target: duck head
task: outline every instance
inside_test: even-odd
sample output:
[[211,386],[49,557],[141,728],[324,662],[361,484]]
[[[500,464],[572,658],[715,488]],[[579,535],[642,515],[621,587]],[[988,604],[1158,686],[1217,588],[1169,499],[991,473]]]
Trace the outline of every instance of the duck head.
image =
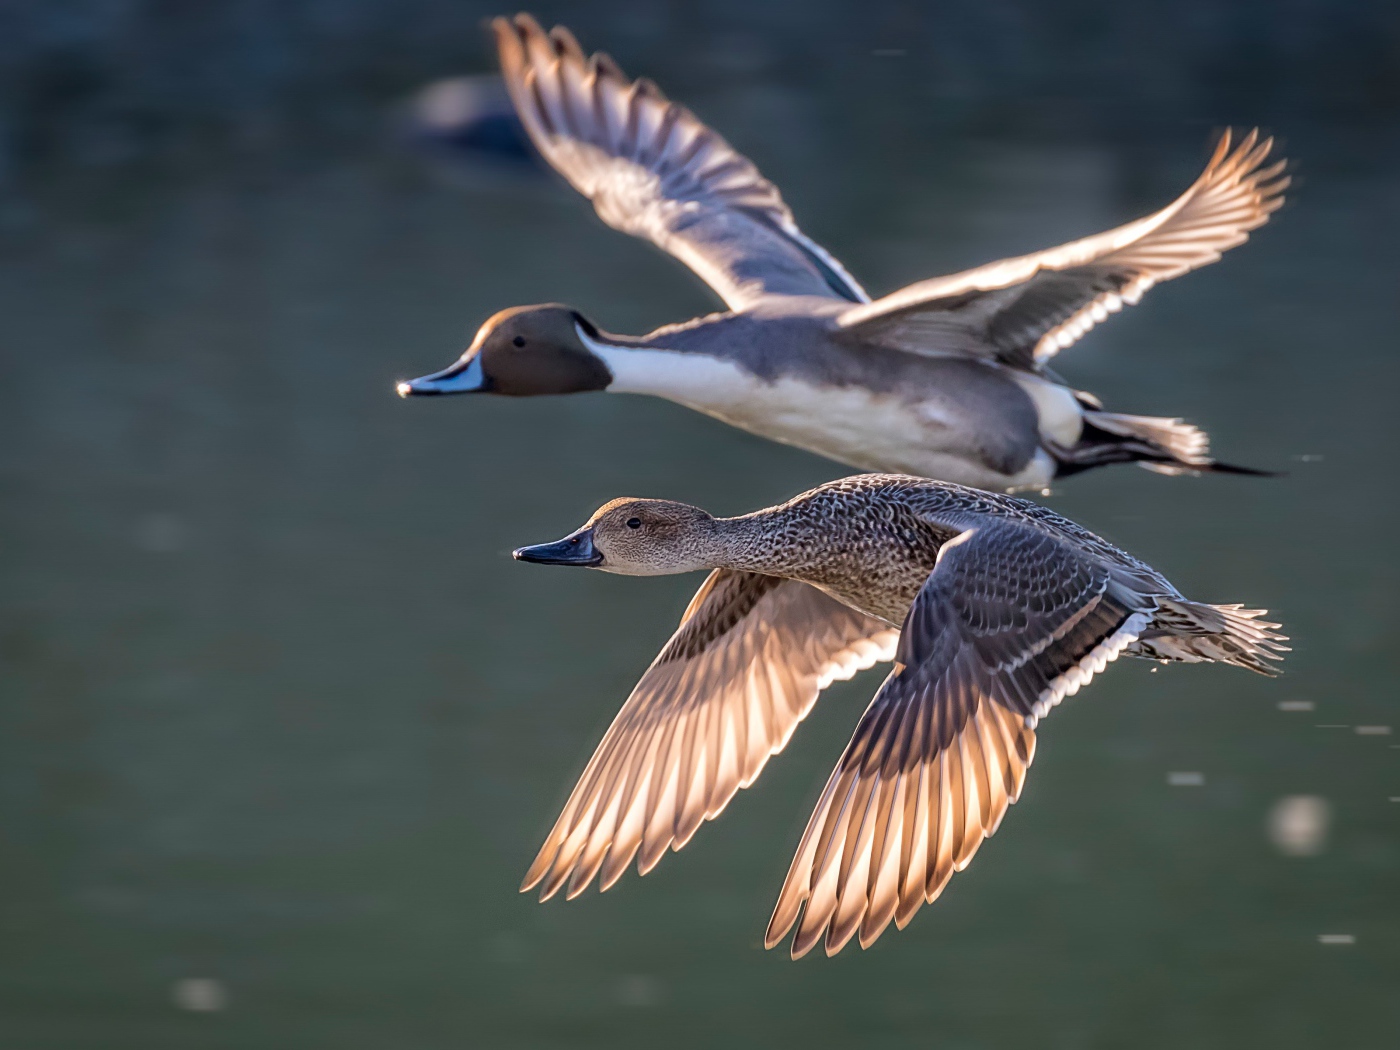
[[716,519],[702,509],[687,504],[663,500],[620,498],[602,506],[583,527],[558,541],[516,549],[513,558],[534,563],[590,567],[625,575],[668,575],[715,567]]
[[613,377],[606,364],[587,347],[580,332],[597,339],[598,330],[578,312],[558,303],[510,308],[494,315],[483,324],[469,347],[453,365],[439,372],[396,384],[401,397],[466,393],[492,393],[510,396],[560,394],[607,389]]

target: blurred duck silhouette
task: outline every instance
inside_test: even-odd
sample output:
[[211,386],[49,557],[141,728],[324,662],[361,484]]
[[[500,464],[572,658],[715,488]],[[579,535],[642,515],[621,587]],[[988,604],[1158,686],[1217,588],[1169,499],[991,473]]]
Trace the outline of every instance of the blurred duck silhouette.
[[1046,251],[916,283],[874,301],[836,259],[800,231],[777,189],[720,137],[644,78],[631,82],[606,54],[585,55],[566,28],[544,31],[529,15],[493,22],[508,93],[534,146],[594,207],[607,225],[650,241],[684,262],[721,297],[729,309],[634,337],[607,333],[571,307],[555,304],[509,308],[488,319],[460,359],[444,371],[398,384],[402,396],[480,393],[525,396],[603,390],[663,396],[757,434],[866,469],[895,470],[991,489],[1036,488],[1091,467],[1130,461],[1163,473],[1263,473],[1214,461],[1204,432],[1177,419],[1108,412],[1094,396],[1072,389],[1045,366],[1050,358],[1154,285],[1215,261],[1281,207],[1284,161],[1266,165],[1273,141],[1251,132],[1235,146],[1227,132],[1197,182],[1165,209],[1116,229]]
[[896,661],[834,770],[801,840],[766,934],[771,948],[796,925],[791,955],[801,957],[823,936],[830,955],[856,936],[868,947],[892,920],[901,928],[965,866],[1017,798],[1034,753],[1037,721],[1121,654],[1166,661],[1227,663],[1268,675],[1287,647],[1260,610],[1188,601],[1157,571],[1058,514],[1018,498],[901,475],[865,475],[827,483],[782,505],[735,518],[715,518],[695,507],[661,500],[615,499],[564,540],[516,550],[516,559],[642,576],[713,570],[691,602],[678,629],[621,707],[525,878],[522,889],[576,896],[597,876],[606,891],[634,859],[644,875],[670,847],[677,851],[780,751],[825,686],[881,661]]

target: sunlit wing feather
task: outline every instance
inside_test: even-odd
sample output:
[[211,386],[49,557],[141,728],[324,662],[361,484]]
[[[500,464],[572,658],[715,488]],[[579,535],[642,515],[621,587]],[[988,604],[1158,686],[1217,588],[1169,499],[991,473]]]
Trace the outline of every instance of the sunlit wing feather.
[[614,229],[651,241],[684,262],[736,310],[765,293],[819,295],[863,303],[870,298],[838,261],[800,231],[777,189],[752,164],[687,109],[668,100],[649,79],[630,81],[607,55],[586,57],[570,32],[559,26],[546,33],[529,15],[493,21],[505,81],[517,111],[532,141],[549,163],[593,203],[600,217]]
[[776,904],[765,941],[772,948],[796,925],[791,954],[799,958],[824,937],[828,955],[837,952],[855,935],[868,947],[893,920],[902,928],[922,905],[938,897],[954,871],[963,869],[1018,797],[1035,749],[1034,726],[1051,707],[1078,690],[1137,637],[1149,621],[1155,600],[1131,590],[1104,564],[1037,530],[1007,521],[981,525],[947,544],[905,621],[894,670],[872,701],[817,803]]
[[1078,340],[1087,330],[1127,304],[1134,304],[1154,285],[1218,260],[1223,252],[1242,243],[1282,205],[1289,178],[1282,174],[1286,161],[1264,166],[1274,143],[1252,131],[1232,150],[1230,133],[1223,135],[1205,171],[1185,193],[1161,211],[1110,231],[1037,253],[1003,260],[964,272],[916,283],[868,304],[850,308],[838,319],[839,326],[864,340],[914,352],[959,352],[992,357],[1014,366],[1031,368]]
[[567,884],[566,895],[577,896],[596,875],[604,891],[618,879],[634,856],[643,875],[655,865],[668,847],[680,850],[702,821],[716,817],[738,790],[751,784],[772,754],[779,752],[827,684],[892,657],[899,632],[884,622],[856,612],[808,585],[752,573],[717,569],[699,590],[675,634],[642,678],[608,730],[526,876],[521,891],[540,885],[541,899],[547,899]]

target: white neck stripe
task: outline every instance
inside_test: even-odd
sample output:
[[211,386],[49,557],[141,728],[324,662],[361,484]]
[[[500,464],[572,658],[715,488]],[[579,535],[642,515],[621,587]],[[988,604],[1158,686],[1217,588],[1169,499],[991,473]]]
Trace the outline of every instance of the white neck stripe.
[[579,338],[590,352],[603,361],[614,377],[608,389],[614,392],[641,393],[660,396],[692,406],[723,404],[755,383],[756,379],[732,363],[707,354],[678,351],[646,346],[616,345],[592,337],[578,325]]

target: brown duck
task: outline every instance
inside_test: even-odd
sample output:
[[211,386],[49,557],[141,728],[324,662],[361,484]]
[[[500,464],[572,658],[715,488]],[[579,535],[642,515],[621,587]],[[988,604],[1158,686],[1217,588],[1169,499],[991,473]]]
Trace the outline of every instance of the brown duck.
[[610,726],[521,887],[575,897],[596,877],[609,888],[634,858],[641,874],[653,868],[668,847],[677,851],[779,752],[826,685],[880,661],[895,661],[829,780],[799,846],[766,934],[771,948],[796,925],[791,954],[801,957],[823,936],[830,955],[856,936],[868,947],[892,920],[901,928],[965,866],[1017,798],[1034,753],[1037,721],[1121,654],[1163,661],[1222,662],[1270,675],[1287,641],[1257,610],[1189,601],[1156,570],[1050,510],[1017,498],[901,475],[864,475],[828,483],[775,507],[734,518],[717,518],[684,503],[631,499],[613,500],[565,540],[516,550],[519,560],[646,576],[712,569],[669,641]]

